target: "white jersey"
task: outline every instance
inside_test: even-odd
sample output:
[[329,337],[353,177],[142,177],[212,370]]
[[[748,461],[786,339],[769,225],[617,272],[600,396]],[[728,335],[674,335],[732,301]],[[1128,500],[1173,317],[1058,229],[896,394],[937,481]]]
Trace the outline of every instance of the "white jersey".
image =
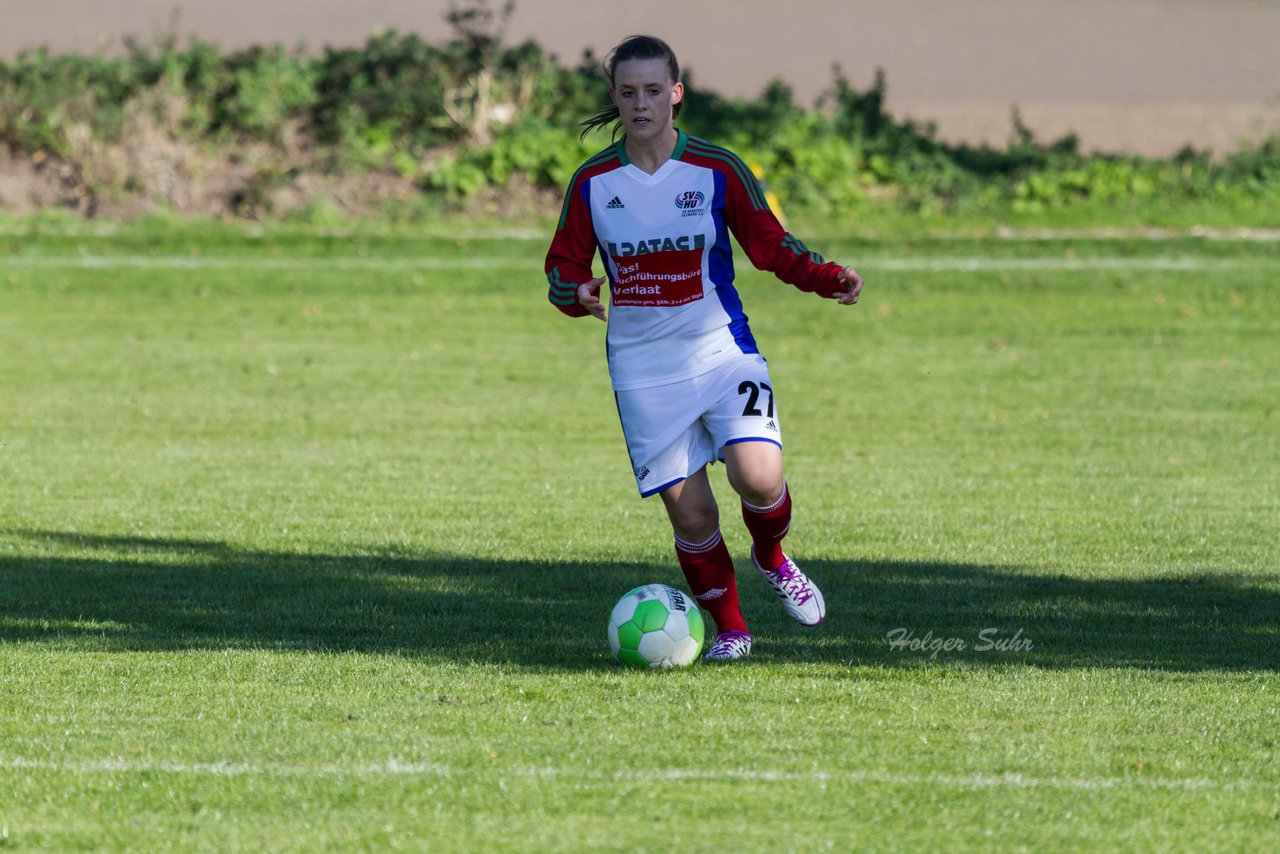
[[680,133],[674,155],[651,176],[628,161],[623,140],[590,159],[575,175],[546,265],[550,300],[570,316],[586,314],[576,299],[576,286],[591,278],[590,255],[598,252],[611,285],[607,346],[609,369],[615,391],[663,385],[699,376],[737,355],[759,353],[735,286],[730,228],[758,267],[770,269],[802,289],[828,294],[838,289],[837,270],[784,231],[770,211],[754,175],[735,156],[724,150]]

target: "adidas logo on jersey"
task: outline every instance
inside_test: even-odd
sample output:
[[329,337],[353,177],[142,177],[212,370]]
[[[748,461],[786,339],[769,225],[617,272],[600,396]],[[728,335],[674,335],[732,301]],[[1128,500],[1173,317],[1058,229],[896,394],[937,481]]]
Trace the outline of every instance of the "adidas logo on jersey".
[[626,207],[617,195],[605,205],[606,209],[622,209]]

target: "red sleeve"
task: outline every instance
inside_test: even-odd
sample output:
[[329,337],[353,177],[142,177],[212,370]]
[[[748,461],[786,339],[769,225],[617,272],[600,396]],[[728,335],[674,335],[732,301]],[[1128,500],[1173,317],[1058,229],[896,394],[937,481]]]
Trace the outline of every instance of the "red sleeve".
[[588,202],[589,178],[620,166],[616,145],[603,151],[583,164],[570,181],[558,226],[547,254],[544,267],[549,285],[547,298],[558,310],[571,317],[583,317],[589,314],[577,300],[577,286],[592,279],[592,261],[597,248],[597,242]]
[[742,160],[728,150],[690,137],[687,150],[688,158],[715,169],[726,177],[725,221],[753,265],[758,269],[770,271],[783,281],[805,292],[812,292],[830,298],[844,290],[837,277],[842,265],[827,261],[819,254],[810,250],[797,238],[785,230],[769,207],[760,184]]

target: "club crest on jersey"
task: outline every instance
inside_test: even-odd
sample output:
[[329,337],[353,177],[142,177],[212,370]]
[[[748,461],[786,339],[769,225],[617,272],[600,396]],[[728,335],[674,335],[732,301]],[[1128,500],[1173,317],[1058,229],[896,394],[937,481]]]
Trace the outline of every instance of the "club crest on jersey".
[[675,203],[676,207],[682,210],[682,216],[699,216],[703,214],[701,207],[705,200],[705,195],[699,191],[686,191],[679,194],[675,197]]
[[673,238],[669,237],[646,239],[642,239],[635,242],[609,242],[608,247],[610,255],[616,258],[629,257],[656,252],[662,252],[700,250],[705,247],[705,236],[701,234],[680,236]]
[[705,200],[704,194],[698,191],[686,191],[677,195],[675,199],[675,203],[678,208],[685,210],[700,207]]

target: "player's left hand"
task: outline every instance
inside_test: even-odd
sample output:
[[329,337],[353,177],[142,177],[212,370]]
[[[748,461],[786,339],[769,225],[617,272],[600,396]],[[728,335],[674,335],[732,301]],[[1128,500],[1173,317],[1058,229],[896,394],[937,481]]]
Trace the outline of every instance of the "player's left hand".
[[864,282],[861,276],[851,267],[843,267],[837,274],[837,280],[843,285],[843,290],[835,294],[837,301],[842,305],[852,305],[858,302]]

